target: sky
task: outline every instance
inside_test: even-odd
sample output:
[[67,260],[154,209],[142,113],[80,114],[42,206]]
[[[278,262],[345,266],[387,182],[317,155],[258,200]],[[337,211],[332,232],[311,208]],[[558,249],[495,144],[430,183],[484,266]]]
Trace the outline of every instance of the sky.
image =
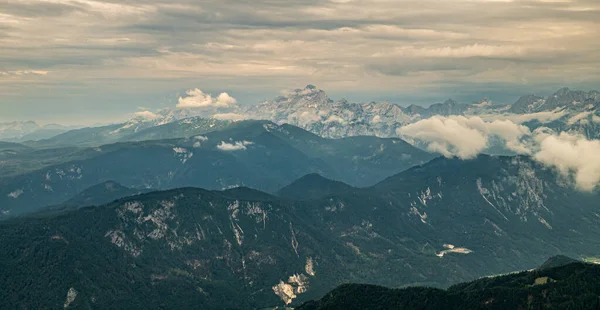
[[600,81],[600,1],[596,0],[270,0],[163,0],[11,0],[0,2],[0,121],[35,120],[44,123],[82,124],[105,123],[127,118],[136,111],[175,107],[179,97],[188,90],[197,88],[215,95],[225,92],[236,98],[239,104],[250,104],[277,96],[281,90],[299,88],[311,83],[324,90],[334,99],[345,98],[352,101],[386,100],[403,105],[441,102],[450,97],[463,102],[489,97],[497,103],[510,103],[525,94],[548,95],[562,86],[585,90],[597,89]]

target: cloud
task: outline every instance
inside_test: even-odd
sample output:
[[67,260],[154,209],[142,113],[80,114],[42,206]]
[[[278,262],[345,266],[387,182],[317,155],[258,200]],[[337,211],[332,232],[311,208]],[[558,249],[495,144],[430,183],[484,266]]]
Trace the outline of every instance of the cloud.
[[518,153],[529,153],[529,150],[521,140],[525,136],[531,135],[529,130],[526,126],[519,125],[507,120],[497,120],[490,122],[486,122],[478,117],[451,116],[447,117],[435,116],[430,118],[399,128],[397,133],[401,136],[411,139],[417,139],[425,143],[430,151],[438,152],[447,157],[458,157],[462,159],[467,159],[475,157],[489,146],[490,137],[496,137],[505,142],[506,147]]
[[592,191],[600,187],[600,140],[589,140],[584,137],[563,132],[558,135],[540,133],[536,140],[540,141],[539,150],[534,156],[535,159],[547,165],[557,168],[562,174],[573,178],[578,189],[585,191]]
[[161,116],[157,114],[150,111],[140,111],[134,113],[134,117],[137,118],[147,120],[152,120],[156,119],[161,118]]
[[558,109],[553,111],[547,111],[525,114],[505,114],[497,115],[498,114],[483,115],[479,116],[486,121],[501,120],[508,120],[518,124],[520,124],[532,121],[537,121],[543,124],[549,123],[553,121],[557,120],[567,115],[567,111]]
[[15,71],[0,71],[0,76],[19,76],[34,75],[43,76],[47,75],[50,71],[38,70],[17,70]]
[[227,143],[223,141],[221,141],[221,143],[216,148],[222,151],[235,151],[246,150],[248,145],[250,145],[254,144],[253,142],[245,141],[238,141],[231,143]]
[[462,159],[469,159],[475,157],[487,148],[491,137],[495,137],[505,142],[506,147],[520,154],[527,154],[544,165],[555,168],[563,175],[573,179],[576,188],[583,191],[592,191],[600,187],[600,140],[590,140],[583,136],[564,132],[557,134],[551,129],[544,127],[538,128],[532,134],[527,127],[516,124],[508,120],[497,120],[490,122],[486,122],[477,117],[469,117],[457,116],[455,117],[434,117],[403,127],[398,130],[401,135],[424,142],[430,151],[438,152],[447,157],[458,157]]
[[201,147],[202,143],[208,141],[208,137],[204,136],[195,136],[194,139],[195,141],[193,145],[194,148],[198,148]]
[[214,98],[210,94],[206,94],[198,88],[186,91],[186,97],[180,97],[176,106],[178,108],[226,108],[231,106],[237,103],[237,100],[225,92]]
[[[0,69],[0,96],[6,104],[0,111],[4,118],[22,117],[33,104],[48,105],[61,116],[70,112],[74,100],[80,100],[81,110],[127,96],[136,100],[125,101],[133,107],[142,103],[157,109],[165,95],[192,85],[203,85],[204,89],[215,89],[224,85],[241,100],[243,96],[264,99],[265,95],[281,89],[314,83],[339,96],[356,96],[362,99],[372,95],[401,97],[405,104],[431,102],[445,95],[446,90],[475,97],[488,92],[519,94],[523,91],[541,93],[566,83],[574,87],[589,88],[600,83],[600,43],[597,39],[597,18],[600,2],[592,0],[546,1],[517,0],[511,1],[421,0],[386,1],[376,0],[335,1],[325,0],[289,1],[278,0],[234,1],[150,0],[136,1],[91,0],[21,0],[17,1],[0,1]],[[193,104],[184,98],[183,106],[231,101],[216,94],[212,101],[200,98]],[[115,104],[109,109],[112,115],[121,115],[126,108]],[[31,68],[48,75],[13,75]],[[410,102],[409,97],[418,98],[421,102]],[[508,103],[496,98],[491,98],[500,103]]]
[[212,114],[212,118],[220,120],[226,120],[237,121],[242,120],[249,119],[249,116],[244,114],[232,113],[218,113],[213,115]]

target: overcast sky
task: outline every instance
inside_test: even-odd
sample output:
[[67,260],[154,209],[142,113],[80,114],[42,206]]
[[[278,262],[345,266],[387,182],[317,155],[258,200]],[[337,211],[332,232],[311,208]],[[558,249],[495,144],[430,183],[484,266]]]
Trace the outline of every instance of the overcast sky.
[[274,0],[136,0],[102,1],[80,0],[0,0],[0,121],[29,119],[70,124],[104,122],[128,116],[141,108],[152,110],[163,107],[173,107],[184,90],[198,88],[207,93],[227,92],[244,105],[274,97],[282,90],[314,84],[328,92],[333,99],[347,98],[352,101],[387,100],[404,105],[414,103],[426,105],[452,97],[461,101],[471,101],[487,95],[499,103],[507,103],[526,93],[546,95],[563,86],[586,90],[598,88],[600,80],[600,1],[596,0]]

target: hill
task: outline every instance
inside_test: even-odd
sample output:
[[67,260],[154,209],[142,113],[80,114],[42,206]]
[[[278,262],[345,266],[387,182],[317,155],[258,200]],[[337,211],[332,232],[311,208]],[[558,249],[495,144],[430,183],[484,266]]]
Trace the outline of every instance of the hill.
[[[483,156],[469,161],[441,158],[398,174],[372,187],[311,200],[283,200],[255,190],[241,188],[219,191],[185,188],[149,193],[117,200],[106,205],[9,219],[0,223],[0,241],[6,251],[0,251],[0,267],[5,272],[0,284],[8,289],[0,292],[0,307],[43,308],[62,307],[69,292],[77,292],[72,307],[126,308],[131,309],[199,307],[204,308],[262,308],[278,306],[294,306],[319,298],[342,283],[362,283],[392,287],[423,286],[442,288],[490,275],[532,269],[547,257],[558,255],[590,259],[600,251],[600,220],[595,214],[599,195],[576,192],[554,173],[525,157],[501,157]],[[519,283],[534,284],[538,276]],[[427,294],[438,294],[432,288]]]
[[293,182],[289,185],[277,191],[277,196],[284,198],[295,200],[313,200],[336,194],[341,194],[354,189],[353,187],[342,182],[327,179],[318,174],[308,174]]
[[40,161],[44,158],[53,164],[29,172],[0,178],[0,208],[13,216],[45,207],[42,203],[50,205],[61,203],[87,188],[108,180],[113,180],[126,187],[164,189],[192,186],[215,190],[244,186],[272,193],[304,175],[315,172],[357,186],[368,186],[414,165],[426,162],[435,156],[418,149],[399,139],[384,139],[373,137],[358,137],[336,140],[321,138],[296,127],[280,126],[264,121],[239,121],[225,129],[189,138],[150,141],[126,142],[85,149],[55,149],[37,150],[22,156],[7,158],[7,166],[14,170],[29,170],[27,165],[41,165]]
[[549,269],[541,269],[493,278],[487,278],[451,287],[447,290],[419,287],[400,289],[389,289],[381,287],[366,285],[350,284],[341,286],[334,290],[318,301],[308,302],[296,308],[298,310],[338,310],[413,309],[562,309],[597,309],[600,305],[600,286],[600,266],[577,262]]
[[152,191],[148,189],[140,190],[126,187],[114,181],[107,181],[93,186],[83,191],[66,201],[58,205],[49,207],[48,210],[53,210],[74,209],[82,207],[106,204],[121,198],[137,195]]

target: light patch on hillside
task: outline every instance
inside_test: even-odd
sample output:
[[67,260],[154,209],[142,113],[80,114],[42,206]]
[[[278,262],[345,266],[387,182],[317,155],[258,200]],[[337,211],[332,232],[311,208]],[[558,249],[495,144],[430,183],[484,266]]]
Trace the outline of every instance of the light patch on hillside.
[[20,189],[13,191],[7,195],[9,197],[15,199],[17,199],[24,193],[23,189]]
[[74,302],[78,295],[78,292],[72,287],[68,290],[66,299],[64,303],[64,307],[65,309],[67,308]]
[[305,293],[308,289],[309,280],[307,276],[303,274],[294,274],[288,278],[288,282],[281,281],[276,285],[271,288],[277,296],[279,296],[286,305],[291,304],[293,300],[297,298],[297,295]]
[[466,248],[458,247],[458,248],[451,244],[445,244],[443,245],[444,247],[446,249],[437,254],[436,255],[441,258],[445,255],[449,253],[468,254],[472,253],[472,250]]
[[175,154],[175,156],[179,158],[183,165],[184,164],[191,158],[192,158],[194,154],[190,151],[184,148],[178,147],[174,147],[173,150]]
[[245,141],[238,141],[231,143],[229,143],[222,141],[221,142],[216,148],[222,151],[235,151],[246,150],[248,146],[254,144],[253,142]]
[[307,257],[305,268],[306,273],[311,276],[315,276],[314,263],[312,257]]

